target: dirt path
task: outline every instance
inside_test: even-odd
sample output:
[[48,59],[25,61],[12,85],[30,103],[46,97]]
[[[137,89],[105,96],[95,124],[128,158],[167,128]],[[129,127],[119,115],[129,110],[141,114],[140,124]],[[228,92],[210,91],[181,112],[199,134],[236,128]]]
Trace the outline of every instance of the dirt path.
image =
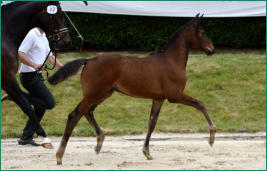
[[217,134],[215,143],[212,148],[208,145],[207,140],[208,134],[176,134],[154,133],[152,137],[150,148],[153,160],[146,160],[142,153],[143,139],[146,135],[132,136],[107,136],[105,140],[103,148],[99,155],[95,154],[93,149],[96,142],[96,137],[71,137],[63,159],[63,165],[59,166],[56,165],[55,154],[61,138],[59,137],[51,137],[55,149],[49,150],[41,147],[21,146],[17,145],[17,139],[1,139],[1,169],[15,169],[32,170],[43,169],[47,170],[52,169],[56,170],[69,169],[89,170],[106,169],[150,169],[165,170],[170,169],[174,170],[183,169],[225,169],[229,170],[236,169],[250,169],[261,170],[266,169],[266,133],[248,134]]

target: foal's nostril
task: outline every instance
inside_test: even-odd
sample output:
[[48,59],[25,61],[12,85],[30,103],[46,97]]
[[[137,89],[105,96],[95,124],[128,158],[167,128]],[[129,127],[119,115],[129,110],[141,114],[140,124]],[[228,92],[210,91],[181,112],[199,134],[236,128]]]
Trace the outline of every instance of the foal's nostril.
[[212,48],[208,47],[207,50],[208,50],[208,54],[213,54],[215,52],[215,48]]

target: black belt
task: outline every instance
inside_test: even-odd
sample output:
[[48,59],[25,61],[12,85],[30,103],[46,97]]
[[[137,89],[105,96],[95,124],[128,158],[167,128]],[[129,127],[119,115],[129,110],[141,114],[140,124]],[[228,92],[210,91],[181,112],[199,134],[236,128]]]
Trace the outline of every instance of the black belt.
[[23,76],[31,76],[40,75],[42,74],[36,71],[33,72],[25,72],[19,73]]

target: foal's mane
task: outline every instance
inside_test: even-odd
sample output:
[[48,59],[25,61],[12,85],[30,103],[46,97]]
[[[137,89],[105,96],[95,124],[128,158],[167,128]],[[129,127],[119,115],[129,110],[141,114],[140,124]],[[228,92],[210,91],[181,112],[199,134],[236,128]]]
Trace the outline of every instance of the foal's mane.
[[161,45],[159,49],[150,53],[150,55],[155,55],[163,53],[167,48],[170,45],[175,42],[177,38],[181,35],[183,31],[192,26],[192,25],[196,19],[195,18],[193,19],[190,21],[189,21],[185,24],[178,28],[175,32],[169,39],[165,44]]

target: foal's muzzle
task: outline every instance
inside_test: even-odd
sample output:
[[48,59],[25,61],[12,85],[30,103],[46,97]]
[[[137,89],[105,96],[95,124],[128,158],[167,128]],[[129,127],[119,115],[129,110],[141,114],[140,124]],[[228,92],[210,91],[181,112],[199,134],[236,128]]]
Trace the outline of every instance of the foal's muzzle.
[[203,49],[207,55],[211,55],[215,53],[215,48],[212,43],[208,43],[206,47]]
[[215,53],[215,48],[209,48],[205,51],[207,55],[211,55]]

